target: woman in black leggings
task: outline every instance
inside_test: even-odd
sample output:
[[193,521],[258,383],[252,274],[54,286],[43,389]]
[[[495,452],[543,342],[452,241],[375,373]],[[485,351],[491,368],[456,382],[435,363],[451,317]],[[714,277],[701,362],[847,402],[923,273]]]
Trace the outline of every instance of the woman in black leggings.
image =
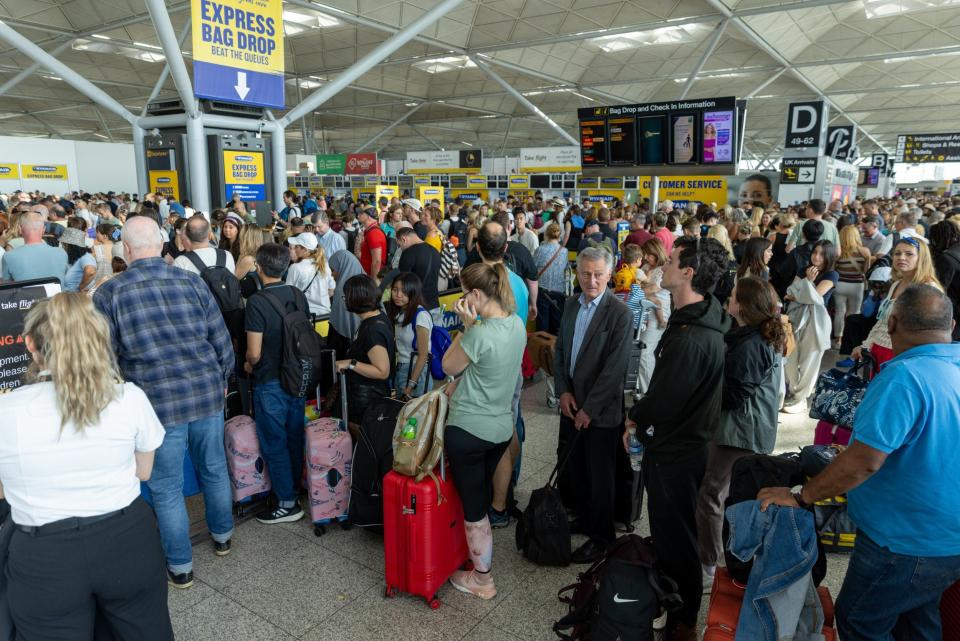
[[453,481],[463,502],[466,535],[474,570],[455,572],[450,581],[456,589],[486,599],[494,598],[496,590],[491,573],[493,545],[492,531],[487,514],[494,471],[513,435],[512,400],[526,338],[525,327],[515,312],[515,301],[507,269],[502,265],[475,264],[465,268],[460,277],[464,296],[455,304],[455,310],[463,323],[464,331],[458,334],[443,358],[442,365],[447,374],[461,377],[448,389],[451,399],[445,434],[445,449],[450,463]]

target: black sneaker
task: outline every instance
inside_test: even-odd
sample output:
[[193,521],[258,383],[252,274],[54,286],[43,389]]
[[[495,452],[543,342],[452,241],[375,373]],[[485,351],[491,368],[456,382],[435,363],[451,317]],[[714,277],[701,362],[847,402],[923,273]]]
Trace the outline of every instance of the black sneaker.
[[289,508],[277,507],[270,511],[264,513],[256,518],[257,521],[264,524],[273,524],[299,521],[305,515],[299,504],[295,504],[294,506]]
[[231,551],[231,542],[232,541],[228,540],[224,542],[220,542],[214,541],[214,551],[217,556],[224,556],[228,555]]
[[178,589],[185,589],[191,587],[194,582],[194,576],[192,571],[175,575],[171,570],[167,569],[168,583],[171,586]]

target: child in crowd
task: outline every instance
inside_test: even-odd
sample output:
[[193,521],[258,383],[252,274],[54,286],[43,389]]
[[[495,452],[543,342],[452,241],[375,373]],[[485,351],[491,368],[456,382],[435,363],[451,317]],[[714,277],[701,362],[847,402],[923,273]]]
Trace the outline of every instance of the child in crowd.
[[614,275],[614,289],[616,293],[629,293],[631,290],[631,286],[635,284],[642,285],[647,281],[646,275],[641,268],[643,256],[642,250],[640,246],[635,244],[627,244],[623,246],[622,255],[622,268]]

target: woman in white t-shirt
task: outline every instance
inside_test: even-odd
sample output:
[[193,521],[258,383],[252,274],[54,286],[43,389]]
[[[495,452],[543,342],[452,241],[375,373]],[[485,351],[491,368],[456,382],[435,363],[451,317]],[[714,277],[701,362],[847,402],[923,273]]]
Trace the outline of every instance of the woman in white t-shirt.
[[286,241],[290,247],[292,263],[288,270],[285,283],[303,291],[308,302],[311,314],[316,315],[330,314],[331,301],[336,285],[323,250],[319,245],[316,235],[312,232],[304,232],[296,236],[291,237]]
[[[155,451],[164,440],[164,430],[145,394],[136,384],[120,382],[106,318],[96,311],[89,297],[80,293],[64,293],[34,305],[25,320],[25,343],[34,361],[30,375],[36,382],[0,396],[0,415],[4,416],[0,439],[0,490],[10,504],[13,528],[6,571],[9,607],[19,637],[70,641],[92,638],[96,618],[109,625],[118,640],[173,640],[167,605],[164,555],[153,512],[140,496],[140,482],[150,477]],[[84,340],[80,341],[62,328],[72,325],[85,327]]]
[[385,305],[388,316],[394,320],[397,351],[397,359],[395,379],[395,387],[399,396],[403,398],[413,398],[425,394],[431,387],[429,360],[433,322],[431,315],[425,308],[422,293],[422,283],[416,274],[409,272],[402,272],[394,278],[391,288],[391,299]]

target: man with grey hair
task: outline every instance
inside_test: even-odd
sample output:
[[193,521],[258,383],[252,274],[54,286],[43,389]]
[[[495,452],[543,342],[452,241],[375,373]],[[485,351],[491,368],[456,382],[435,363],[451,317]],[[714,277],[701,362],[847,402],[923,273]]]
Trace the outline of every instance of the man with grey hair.
[[189,448],[203,491],[207,525],[214,542],[214,552],[221,556],[229,553],[233,527],[231,483],[225,466],[223,405],[227,377],[234,371],[235,363],[231,340],[218,304],[209,288],[197,274],[168,264],[160,257],[163,239],[157,223],[148,216],[129,217],[121,235],[128,269],[102,284],[93,297],[94,306],[107,317],[119,367],[124,378],[144,389],[165,429],[164,443],[156,452],[152,475],[148,483],[167,560],[168,581],[175,588],[187,588],[193,584],[193,563],[188,518],[182,494],[185,453]]
[[630,221],[630,231],[623,244],[634,244],[642,247],[644,243],[653,238],[653,235],[645,229],[647,217],[642,213],[638,213],[633,215]]
[[623,390],[630,353],[632,318],[630,311],[607,287],[613,267],[612,254],[600,248],[586,247],[577,257],[577,275],[582,291],[580,297],[569,297],[565,304],[555,351],[555,386],[561,408],[558,460],[570,454],[560,480],[564,500],[579,516],[572,526],[572,532],[585,534],[590,538],[571,555],[574,563],[590,563],[599,558],[615,537],[614,522],[615,480],[617,453],[623,421]]
[[67,267],[67,256],[65,251],[58,247],[52,247],[43,241],[46,215],[35,212],[30,212],[22,215],[20,222],[23,245],[4,253],[0,259],[2,263],[2,281],[23,281],[44,278],[56,278],[63,283]]
[[327,212],[324,210],[318,210],[311,217],[314,227],[314,231],[318,239],[319,244],[323,249],[328,261],[332,255],[338,251],[346,249],[346,245],[342,236],[331,229]]
[[954,323],[950,299],[931,285],[911,285],[899,294],[887,320],[894,356],[873,380],[857,410],[850,445],[826,469],[795,492],[788,488],[764,488],[758,495],[763,510],[771,504],[804,508],[822,499],[847,493],[849,514],[857,526],[857,535],[849,567],[836,603],[837,629],[843,641],[868,641],[893,638],[933,640],[942,638],[939,607],[942,592],[960,578],[960,432],[957,427],[960,410],[960,344],[950,343]]

